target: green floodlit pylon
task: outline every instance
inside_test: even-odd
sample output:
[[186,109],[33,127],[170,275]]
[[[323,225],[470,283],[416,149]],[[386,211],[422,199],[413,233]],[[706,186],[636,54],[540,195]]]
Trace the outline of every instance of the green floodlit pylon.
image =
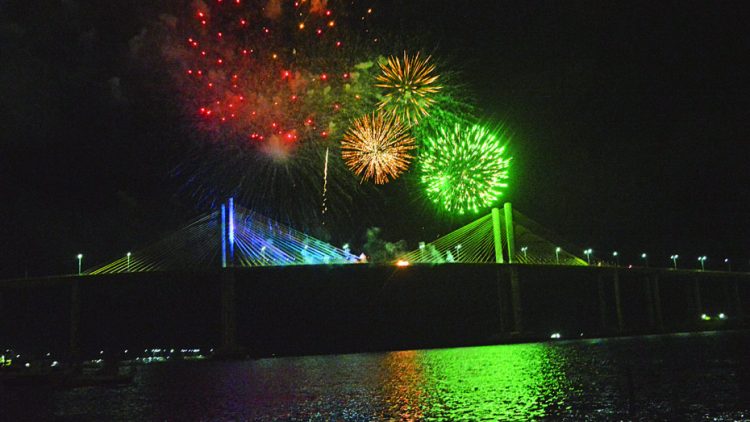
[[468,126],[456,124],[451,127],[439,127],[432,136],[426,136],[420,155],[420,175],[427,197],[438,206],[441,210],[456,214],[472,213],[476,214],[497,202],[507,187],[508,173],[511,158],[506,156],[505,147],[507,140],[504,136],[479,125]]
[[[496,233],[493,228],[493,219],[490,213],[430,243],[422,243],[418,249],[399,256],[399,260],[412,264],[432,264],[455,263],[490,264],[504,262],[496,256]],[[553,237],[551,233],[530,219],[513,210],[512,229],[515,234],[515,248],[511,262],[521,264],[580,266],[587,265],[586,261],[567,251],[571,248],[559,247],[560,243],[552,242],[546,238]],[[508,243],[508,226],[498,220],[496,225],[502,233],[498,237],[499,247],[497,252],[508,257],[509,253]],[[518,224],[519,220],[525,224]]]

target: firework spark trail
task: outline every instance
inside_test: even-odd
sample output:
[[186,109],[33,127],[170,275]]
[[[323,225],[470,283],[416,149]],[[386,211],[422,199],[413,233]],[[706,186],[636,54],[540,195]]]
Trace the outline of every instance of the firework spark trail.
[[327,211],[327,195],[328,173],[329,153],[329,149],[327,146],[325,154],[324,172],[323,179],[322,202],[321,210],[322,220],[322,224],[325,225],[325,215]]
[[407,170],[413,157],[409,152],[416,149],[415,140],[407,128],[394,113],[385,113],[380,112],[367,115],[354,121],[343,137],[342,146],[342,157],[351,170],[356,174],[362,177],[362,180],[374,179],[376,184],[384,184],[399,177],[400,174]]

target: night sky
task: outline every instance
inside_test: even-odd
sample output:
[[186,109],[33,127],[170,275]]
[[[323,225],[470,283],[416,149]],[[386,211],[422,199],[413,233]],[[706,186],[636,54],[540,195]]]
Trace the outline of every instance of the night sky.
[[[620,250],[624,263],[635,262],[642,251],[650,254],[652,265],[666,266],[672,253],[684,256],[684,265],[697,265],[696,256],[708,255],[708,267],[721,268],[724,257],[750,271],[750,203],[748,158],[750,137],[750,73],[745,61],[750,54],[749,8],[744,2],[652,2],[612,4],[608,2],[393,1],[373,1],[379,23],[408,42],[413,38],[425,50],[442,57],[460,73],[486,122],[502,122],[514,137],[509,147],[514,157],[511,185],[506,197],[520,211],[579,247],[591,247],[600,258]],[[170,97],[165,70],[136,61],[132,55],[133,41],[160,13],[174,9],[181,2],[52,0],[44,2],[6,1],[0,4],[0,278],[69,273],[75,268],[75,255],[83,251],[89,264],[107,262],[180,226],[207,209],[191,200],[174,168],[187,129],[179,108]],[[431,210],[402,184],[367,199],[377,212],[362,212],[331,235],[334,240],[361,246],[367,226],[381,226],[386,240],[406,239],[412,247],[471,220],[447,220]]]

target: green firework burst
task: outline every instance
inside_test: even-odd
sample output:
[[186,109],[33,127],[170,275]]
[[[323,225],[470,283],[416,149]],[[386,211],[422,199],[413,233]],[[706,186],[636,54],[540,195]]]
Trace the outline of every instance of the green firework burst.
[[420,155],[421,180],[425,188],[427,197],[441,209],[451,213],[464,214],[468,212],[477,213],[482,209],[490,206],[498,200],[507,186],[509,165],[511,160],[505,153],[505,145],[507,141],[503,136],[479,125],[467,126],[457,124],[451,127],[438,128],[433,135],[425,139],[425,144]]

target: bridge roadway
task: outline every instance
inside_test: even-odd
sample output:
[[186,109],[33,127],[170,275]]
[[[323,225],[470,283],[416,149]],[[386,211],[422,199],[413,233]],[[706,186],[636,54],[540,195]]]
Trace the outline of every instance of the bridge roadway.
[[363,265],[232,268],[198,272],[161,272],[0,280],[0,347],[39,352],[51,351],[77,359],[104,350],[142,349],[156,347],[214,347],[226,353],[256,355],[326,353],[495,343],[549,339],[553,333],[572,338],[720,329],[748,328],[746,316],[750,299],[750,273],[660,269],[503,264],[460,264],[395,266]]

